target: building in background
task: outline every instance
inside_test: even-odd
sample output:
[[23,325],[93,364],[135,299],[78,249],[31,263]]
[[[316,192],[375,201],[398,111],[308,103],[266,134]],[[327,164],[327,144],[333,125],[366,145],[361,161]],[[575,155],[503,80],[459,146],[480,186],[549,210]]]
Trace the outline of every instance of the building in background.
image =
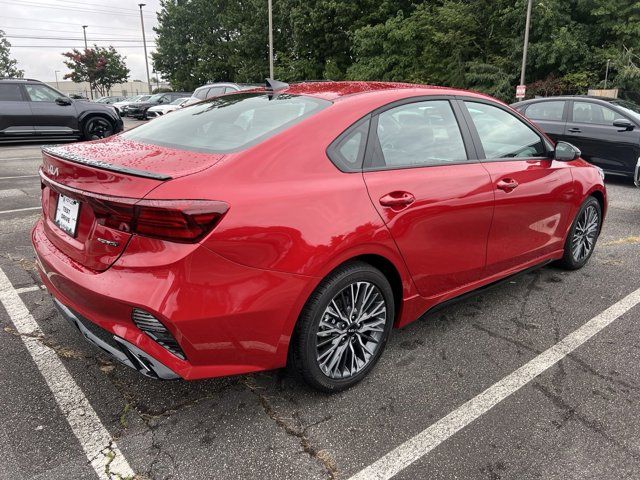
[[[129,96],[149,93],[147,83],[139,80],[135,80],[128,82],[114,85],[108,93],[109,96]],[[83,97],[90,98],[90,90],[88,82],[77,83],[65,80],[56,82],[45,82],[50,86],[58,90],[66,95],[82,95]],[[161,81],[157,85],[154,81],[152,88],[170,88],[170,83]],[[99,97],[94,91],[94,99]]]

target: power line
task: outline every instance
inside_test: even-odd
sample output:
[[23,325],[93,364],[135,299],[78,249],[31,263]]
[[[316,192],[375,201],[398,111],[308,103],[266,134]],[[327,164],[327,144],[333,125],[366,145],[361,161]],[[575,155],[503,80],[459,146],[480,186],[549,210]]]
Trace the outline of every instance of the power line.
[[[49,0],[52,1],[60,1],[64,3],[65,4],[78,4],[84,6],[93,6],[103,8],[108,8],[103,5],[104,4],[99,4],[80,1],[68,0]],[[126,8],[122,8],[118,10],[128,11],[132,11],[137,13],[139,11],[136,9]]]
[[[7,38],[33,39],[44,40],[67,40],[80,41],[84,38],[65,37],[53,36],[40,36],[18,35],[6,35]],[[93,42],[96,41],[112,41],[127,42],[142,43],[142,40],[138,39],[131,39],[119,38],[98,38],[86,39]]]
[[[81,23],[71,23],[67,21],[41,20],[29,18],[22,17],[18,17],[2,15],[2,20],[7,18],[29,22],[34,22],[52,24],[61,24],[66,25],[71,27],[75,25],[79,28],[81,28]],[[108,28],[112,30],[120,30],[129,31],[133,30],[138,31],[140,30],[133,27],[127,29],[112,27],[107,27],[95,25],[88,24],[87,26],[92,28]]]
[[[11,49],[12,48],[50,48],[71,49],[84,49],[84,45],[12,45]],[[143,45],[108,45],[114,48],[124,49],[135,48],[143,48]]]
[[[6,31],[6,29],[17,30],[40,31],[48,32],[67,33],[78,33],[78,30],[68,30],[50,29],[46,29],[27,27],[20,27],[0,26],[0,30]],[[124,31],[137,33],[140,31],[137,29],[116,29],[114,30],[124,30]],[[109,27],[92,27],[91,30],[92,31],[96,28],[104,28],[109,29]],[[101,35],[107,34],[107,32],[93,32]],[[153,36],[155,33],[146,32],[147,35]]]
[[[138,15],[134,13],[124,13],[119,10],[100,10],[84,8],[63,6],[50,5],[30,2],[23,0],[19,4],[6,0],[0,0],[0,3],[11,5],[18,5],[22,7],[26,6],[59,10],[74,11],[86,13],[93,13],[126,16],[137,17]],[[148,14],[152,18],[156,17],[152,14]]]

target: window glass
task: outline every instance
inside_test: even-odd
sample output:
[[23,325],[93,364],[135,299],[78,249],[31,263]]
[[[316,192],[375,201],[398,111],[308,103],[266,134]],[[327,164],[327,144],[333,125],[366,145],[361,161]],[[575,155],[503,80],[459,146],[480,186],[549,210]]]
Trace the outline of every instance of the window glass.
[[636,121],[640,121],[640,106],[632,102],[624,100],[616,100],[611,103],[621,109],[632,118],[636,120]]
[[378,120],[377,132],[382,157],[376,166],[397,167],[440,165],[465,161],[467,157],[462,136],[451,106],[447,100],[433,100],[402,105],[385,111],[379,115]]
[[206,95],[209,90],[209,88],[199,88],[201,89],[197,89],[192,96],[200,100],[204,100],[206,97]]
[[126,132],[122,137],[147,143],[189,150],[222,153],[236,151],[258,143],[278,133],[329,106],[332,102],[311,97],[282,94],[270,99],[268,95],[257,93],[249,93],[215,98],[208,102],[191,105]]
[[531,119],[545,121],[562,121],[563,117],[563,113],[565,105],[565,101],[545,101],[529,105],[526,111],[526,116]]
[[61,94],[51,88],[47,86],[43,85],[26,84],[25,86],[28,95],[31,101],[54,102],[56,99],[61,97]]
[[588,102],[574,101],[573,108],[573,121],[579,123],[583,123],[603,125],[612,125],[614,120],[619,119],[624,119],[624,117],[616,112],[608,108],[598,104]]
[[212,87],[207,93],[206,99],[213,97],[221,95],[225,92],[225,87]]
[[340,170],[345,171],[361,171],[369,128],[370,120],[371,119],[367,118],[360,121],[353,126],[332,143],[328,150],[329,157]]
[[21,94],[20,86],[17,84],[0,84],[0,101],[23,101]]
[[474,102],[465,102],[481,141],[485,154],[485,158],[490,159],[519,157],[523,158],[545,156],[546,152],[542,139],[535,131],[513,115],[495,106]]

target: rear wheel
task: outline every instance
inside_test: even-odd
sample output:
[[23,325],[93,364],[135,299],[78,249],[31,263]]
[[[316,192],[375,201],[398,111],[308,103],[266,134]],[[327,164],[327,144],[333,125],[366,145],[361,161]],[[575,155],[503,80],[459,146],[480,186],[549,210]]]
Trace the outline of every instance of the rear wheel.
[[561,267],[571,270],[575,270],[581,268],[587,263],[593,252],[600,232],[602,220],[602,212],[599,202],[593,197],[589,197],[582,205],[577,214],[572,225],[565,243],[564,255],[562,259],[558,262]]
[[106,118],[99,116],[91,116],[84,121],[83,135],[85,140],[96,140],[113,135],[114,131],[113,124]]
[[377,362],[383,351],[392,327],[395,309],[392,289],[386,277],[378,270],[363,262],[354,262],[340,268],[327,277],[310,297],[300,317],[292,345],[292,363],[311,386],[322,391],[333,392],[349,388],[364,378]]

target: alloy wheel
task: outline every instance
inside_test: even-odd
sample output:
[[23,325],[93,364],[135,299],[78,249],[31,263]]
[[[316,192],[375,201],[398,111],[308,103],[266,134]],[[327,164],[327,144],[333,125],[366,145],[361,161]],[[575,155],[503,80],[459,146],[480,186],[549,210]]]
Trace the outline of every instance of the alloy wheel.
[[573,257],[576,262],[581,262],[591,254],[598,234],[600,220],[599,215],[594,205],[589,205],[581,214],[577,222],[573,236],[572,247],[572,253]]
[[92,118],[87,125],[86,129],[87,135],[88,140],[95,140],[105,138],[113,134],[113,128],[108,120],[101,118]]
[[334,379],[342,379],[354,376],[368,365],[380,347],[388,318],[386,301],[379,288],[372,283],[360,281],[351,283],[334,296],[324,311],[316,335],[317,364],[327,377]]

